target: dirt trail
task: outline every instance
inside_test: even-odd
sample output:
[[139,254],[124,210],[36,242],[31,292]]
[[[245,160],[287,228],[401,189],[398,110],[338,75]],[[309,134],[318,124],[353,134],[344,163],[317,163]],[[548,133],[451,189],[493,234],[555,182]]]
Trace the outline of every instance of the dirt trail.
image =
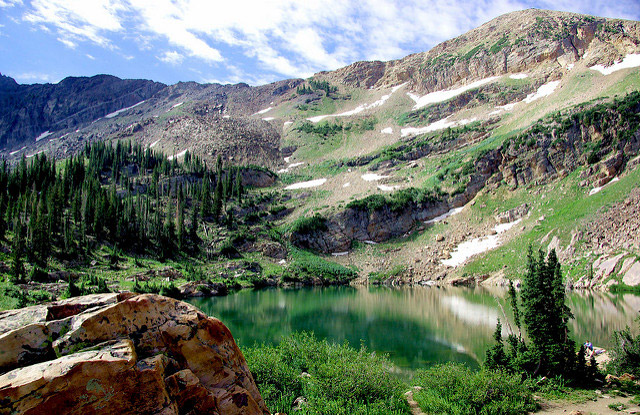
[[426,415],[419,407],[417,403],[413,398],[413,394],[415,390],[419,390],[420,387],[416,386],[409,390],[410,391],[405,392],[405,396],[409,405],[412,415]]
[[[640,407],[629,403],[632,397],[618,397],[607,395],[602,395],[594,401],[592,400],[580,403],[556,402],[541,402],[542,409],[534,414],[539,415],[566,415],[579,413],[585,415],[601,415],[616,414],[620,415],[633,414],[640,414]],[[628,408],[621,411],[616,411],[607,407],[614,403],[623,403]]]

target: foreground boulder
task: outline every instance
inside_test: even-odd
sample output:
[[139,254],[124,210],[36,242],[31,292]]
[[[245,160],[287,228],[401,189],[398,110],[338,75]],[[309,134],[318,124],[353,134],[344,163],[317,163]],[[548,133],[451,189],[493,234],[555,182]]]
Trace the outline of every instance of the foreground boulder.
[[230,332],[219,320],[207,316],[191,305],[158,295],[104,294],[0,313],[0,414],[166,414],[269,414],[245,361]]

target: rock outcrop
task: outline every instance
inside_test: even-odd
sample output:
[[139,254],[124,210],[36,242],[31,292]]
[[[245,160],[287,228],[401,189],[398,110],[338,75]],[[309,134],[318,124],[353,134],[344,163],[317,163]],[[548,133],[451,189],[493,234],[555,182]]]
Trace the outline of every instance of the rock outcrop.
[[0,313],[0,414],[49,414],[53,413],[76,414],[269,414],[243,357],[228,329],[218,320],[207,316],[189,304],[161,296],[125,293],[96,295]]
[[332,72],[320,73],[321,77],[352,87],[387,87],[409,82],[409,87],[416,92],[425,93],[446,89],[458,84],[467,84],[480,79],[512,73],[536,70],[544,66],[541,76],[548,78],[557,77],[564,68],[588,56],[590,66],[599,63],[608,65],[629,53],[635,53],[640,35],[640,24],[634,21],[593,17],[580,14],[534,9],[510,13],[500,16],[467,33],[439,44],[427,52],[413,54],[401,59],[385,62],[357,62]]

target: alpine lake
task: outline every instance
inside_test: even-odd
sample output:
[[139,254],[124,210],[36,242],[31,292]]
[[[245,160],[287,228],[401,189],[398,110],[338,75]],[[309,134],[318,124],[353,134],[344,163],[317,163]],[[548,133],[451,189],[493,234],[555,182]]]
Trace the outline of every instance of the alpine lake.
[[[398,287],[376,286],[336,286],[307,288],[276,288],[239,291],[224,297],[194,298],[189,301],[209,315],[220,319],[231,331],[240,347],[258,344],[277,344],[283,336],[302,331],[313,332],[317,338],[340,343],[346,342],[356,349],[363,345],[370,350],[388,355],[401,374],[410,374],[413,370],[451,361],[462,362],[472,367],[478,367],[484,359],[486,350],[494,343],[493,336],[498,318],[503,324],[503,336],[515,329],[507,291],[501,288],[476,288],[405,286]],[[607,349],[612,346],[613,331],[636,325],[634,321],[640,314],[640,296],[629,294],[617,294],[598,292],[567,292],[567,302],[575,318],[570,321],[570,335],[578,345],[589,340],[596,346]]]

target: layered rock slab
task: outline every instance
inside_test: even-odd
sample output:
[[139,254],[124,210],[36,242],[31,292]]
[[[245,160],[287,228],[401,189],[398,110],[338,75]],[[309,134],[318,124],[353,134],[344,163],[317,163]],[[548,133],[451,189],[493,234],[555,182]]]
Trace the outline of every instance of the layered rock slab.
[[[6,319],[21,318],[21,326],[0,334],[0,414],[88,413],[103,414],[269,414],[243,357],[228,329],[218,320],[207,316],[189,304],[156,295],[107,295],[93,298],[96,307],[77,307],[78,313],[54,320],[49,310],[60,310],[60,304],[55,303],[27,312],[9,312],[0,314],[0,327],[13,327]],[[65,303],[65,310],[72,310],[74,304],[87,304],[87,298]]]

